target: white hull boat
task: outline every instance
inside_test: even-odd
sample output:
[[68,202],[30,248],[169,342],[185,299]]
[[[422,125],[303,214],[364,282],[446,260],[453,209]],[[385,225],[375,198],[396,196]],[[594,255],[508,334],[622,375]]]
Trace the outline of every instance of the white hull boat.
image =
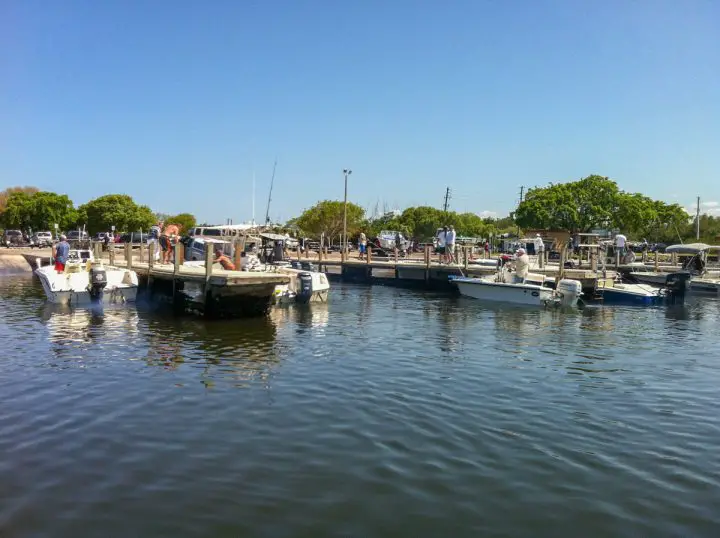
[[119,304],[136,301],[138,286],[137,274],[133,271],[114,267],[105,267],[99,262],[93,261],[90,251],[71,251],[63,272],[56,271],[54,265],[40,266],[39,262],[35,273],[39,279],[45,292],[47,299],[50,303],[78,306],[94,304]]
[[[302,303],[327,302],[330,289],[330,285],[326,275],[320,272],[294,268],[288,264],[268,265],[262,264],[256,256],[248,255],[242,260],[241,271],[264,272],[287,274],[291,277],[290,283],[276,286],[273,295],[273,303],[279,305],[294,303]],[[204,261],[186,261],[184,265],[204,267]],[[215,264],[212,269],[219,272],[224,270],[220,264]]]
[[507,278],[505,273],[501,273],[497,276],[489,278],[460,277],[451,279],[458,287],[459,292],[464,296],[487,301],[511,303],[512,304],[544,307],[549,306],[561,306],[572,307],[576,306],[581,295],[581,283],[575,280],[564,279],[559,282],[556,290],[543,286],[545,279],[544,275],[530,275],[521,283],[514,283],[506,282]]

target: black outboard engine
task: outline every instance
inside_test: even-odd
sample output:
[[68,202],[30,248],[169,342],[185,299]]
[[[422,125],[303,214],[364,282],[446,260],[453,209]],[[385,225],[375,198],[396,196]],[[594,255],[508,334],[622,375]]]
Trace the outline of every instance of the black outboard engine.
[[672,303],[676,303],[683,302],[687,293],[690,288],[691,272],[677,272],[669,274],[666,278],[665,287],[667,291],[669,301]]
[[93,302],[97,302],[101,300],[103,295],[104,289],[108,284],[106,270],[101,266],[93,266],[90,270],[89,277],[90,279],[88,289],[91,298]]
[[307,272],[303,272],[298,274],[298,288],[296,296],[296,301],[300,303],[308,303],[312,296],[313,292],[312,275]]

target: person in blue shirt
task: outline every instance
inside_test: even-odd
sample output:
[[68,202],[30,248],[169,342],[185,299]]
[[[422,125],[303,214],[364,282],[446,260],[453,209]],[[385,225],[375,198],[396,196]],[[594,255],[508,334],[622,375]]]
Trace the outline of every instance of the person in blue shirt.
[[64,272],[65,266],[69,252],[70,246],[65,235],[60,235],[60,242],[55,245],[53,252],[53,257],[55,265],[55,270],[60,273]]

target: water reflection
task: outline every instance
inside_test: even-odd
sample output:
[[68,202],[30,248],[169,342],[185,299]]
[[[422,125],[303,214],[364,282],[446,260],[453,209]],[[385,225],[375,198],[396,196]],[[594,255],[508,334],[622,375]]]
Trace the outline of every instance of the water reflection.
[[220,379],[238,386],[244,386],[251,380],[266,383],[280,359],[276,345],[277,325],[271,317],[236,320],[218,320],[209,322],[197,317],[160,316],[153,312],[141,312],[140,316],[145,326],[145,337],[146,349],[143,359],[148,366],[159,367],[169,371],[177,371],[185,376],[178,384],[198,380],[206,386],[211,388]]

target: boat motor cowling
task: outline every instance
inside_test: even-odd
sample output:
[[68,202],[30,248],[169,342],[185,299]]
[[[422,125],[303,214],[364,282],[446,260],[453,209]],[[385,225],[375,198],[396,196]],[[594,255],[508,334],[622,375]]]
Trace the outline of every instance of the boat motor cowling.
[[690,288],[691,274],[690,272],[678,272],[674,273],[667,274],[665,285],[669,298],[673,301],[682,301]]
[[101,266],[94,266],[90,268],[89,277],[89,281],[88,290],[90,295],[93,300],[99,300],[102,296],[104,290],[108,283],[106,269]]
[[307,272],[303,272],[298,274],[298,283],[296,297],[297,302],[305,303],[309,302],[312,297],[313,293],[313,286],[312,277],[311,273]]

